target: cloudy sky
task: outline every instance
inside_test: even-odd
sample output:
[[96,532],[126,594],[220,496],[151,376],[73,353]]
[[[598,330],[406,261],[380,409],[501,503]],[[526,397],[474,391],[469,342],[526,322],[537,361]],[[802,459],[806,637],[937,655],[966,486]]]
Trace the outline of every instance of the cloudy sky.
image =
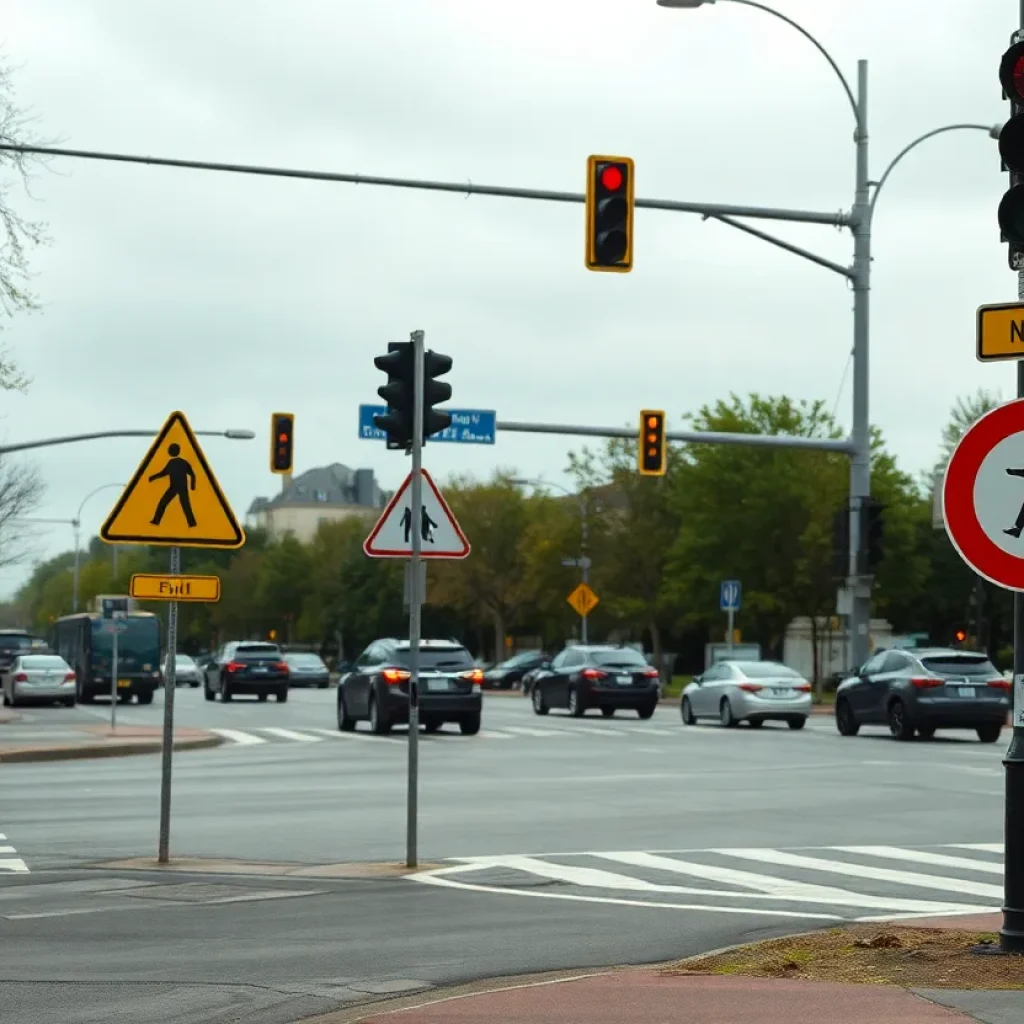
[[[379,443],[357,440],[357,406],[377,399],[373,357],[421,327],[430,346],[454,357],[452,406],[497,410],[502,419],[622,425],[648,405],[680,414],[736,390],[825,399],[849,425],[851,297],[844,279],[720,224],[683,214],[639,211],[632,275],[590,274],[583,269],[583,214],[580,206],[58,160],[17,201],[21,212],[47,220],[53,244],[33,257],[43,312],[6,324],[5,339],[34,381],[28,396],[5,395],[0,438],[10,442],[96,429],[155,428],[178,407],[198,429],[250,428],[256,442],[210,439],[205,450],[238,514],[280,484],[268,471],[268,417],[273,410],[295,411],[298,470],[335,461],[375,468],[385,488],[399,485],[408,462]],[[513,6],[466,0],[181,0],[170,6],[121,0],[5,0],[0,39],[38,132],[71,147],[375,174],[582,191],[587,154],[615,152],[635,158],[640,196],[822,210],[849,208],[853,187],[852,114],[834,73],[808,42],[778,20],[731,2],[692,11],[665,10],[646,0],[521,0]],[[876,217],[871,366],[872,414],[908,471],[931,464],[951,402],[979,386],[1011,394],[1013,368],[975,363],[973,331],[976,306],[1016,297],[994,216],[1005,183],[994,144],[983,132],[940,135],[905,160],[885,188]],[[778,7],[819,37],[854,82],[858,57],[871,61],[872,176],[913,137],[946,123],[1005,121],[996,67],[1016,20],[1016,2],[964,4],[955,0],[777,0]],[[49,485],[40,517],[71,519],[93,487],[127,480],[147,446],[136,438],[43,449],[31,457]],[[437,476],[504,466],[563,483],[568,442],[506,433],[495,447],[433,445],[425,463]],[[781,225],[778,233],[846,265],[851,238],[834,228]],[[32,551],[40,559],[71,547],[71,527],[38,527]],[[118,492],[112,488],[89,499],[81,515],[86,536],[94,534]],[[0,593],[12,591],[29,566],[0,573]]]

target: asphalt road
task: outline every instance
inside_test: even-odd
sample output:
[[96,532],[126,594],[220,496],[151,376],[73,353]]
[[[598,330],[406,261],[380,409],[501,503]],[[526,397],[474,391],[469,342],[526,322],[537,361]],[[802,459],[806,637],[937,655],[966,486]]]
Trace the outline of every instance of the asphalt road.
[[[370,996],[366,986],[388,985],[396,991],[506,973],[664,959],[765,935],[858,919],[998,908],[1001,885],[1002,744],[981,745],[970,734],[899,744],[877,729],[843,740],[829,718],[812,719],[805,730],[682,727],[676,707],[660,707],[653,719],[535,717],[523,698],[487,698],[481,735],[422,737],[419,855],[431,870],[414,878],[350,881],[322,878],[158,876],[95,867],[97,862],[156,853],[159,758],[0,765],[0,1003],[26,1024],[59,1016],[65,1021],[282,1022]],[[224,747],[175,755],[171,855],[314,864],[405,859],[406,738],[339,735],[333,725],[333,691],[293,691],[287,704],[206,703],[198,690],[177,691],[177,724],[226,730]],[[43,732],[56,721],[105,718],[105,707],[32,710],[23,727]],[[119,721],[156,725],[163,715],[159,696],[154,706],[119,708]],[[3,870],[5,862],[21,861],[28,870]]]

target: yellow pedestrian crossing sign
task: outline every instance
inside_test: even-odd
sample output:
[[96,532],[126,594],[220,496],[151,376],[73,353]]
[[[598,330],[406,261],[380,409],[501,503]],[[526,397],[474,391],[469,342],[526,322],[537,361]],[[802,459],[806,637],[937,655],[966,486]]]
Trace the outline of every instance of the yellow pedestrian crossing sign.
[[169,417],[100,530],[100,538],[107,543],[161,546],[228,549],[241,547],[245,542],[245,535],[220,487],[184,414],[176,410]]
[[570,594],[567,598],[568,602],[580,616],[585,618],[599,603],[599,599],[594,591],[586,583],[580,583]]

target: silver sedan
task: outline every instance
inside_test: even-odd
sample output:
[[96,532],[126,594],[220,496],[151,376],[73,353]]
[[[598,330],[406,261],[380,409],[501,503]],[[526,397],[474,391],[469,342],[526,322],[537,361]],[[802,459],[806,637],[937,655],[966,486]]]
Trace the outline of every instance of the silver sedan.
[[715,664],[702,675],[696,676],[683,692],[681,702],[681,714],[684,724],[691,725],[701,718],[717,718],[724,727],[733,727],[743,720],[755,728],[770,720],[786,721],[791,729],[802,729],[811,710],[811,686],[802,676],[779,662],[724,660]]

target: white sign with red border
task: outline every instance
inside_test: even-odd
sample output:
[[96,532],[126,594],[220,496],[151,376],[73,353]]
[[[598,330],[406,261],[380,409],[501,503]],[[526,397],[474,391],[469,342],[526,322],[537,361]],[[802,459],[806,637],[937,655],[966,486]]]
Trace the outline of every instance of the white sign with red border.
[[[457,521],[428,472],[424,469],[422,473],[422,508],[419,526],[421,537],[421,556],[427,559],[463,559],[470,553],[470,545]],[[363,548],[367,556],[382,558],[411,558],[412,519],[411,514],[411,492],[412,474],[411,472],[393,497],[364,543]]]
[[948,536],[961,557],[978,575],[1007,590],[1024,592],[1024,400],[1014,400],[999,406],[983,415],[968,428],[954,450],[946,470],[942,487],[942,511]]

